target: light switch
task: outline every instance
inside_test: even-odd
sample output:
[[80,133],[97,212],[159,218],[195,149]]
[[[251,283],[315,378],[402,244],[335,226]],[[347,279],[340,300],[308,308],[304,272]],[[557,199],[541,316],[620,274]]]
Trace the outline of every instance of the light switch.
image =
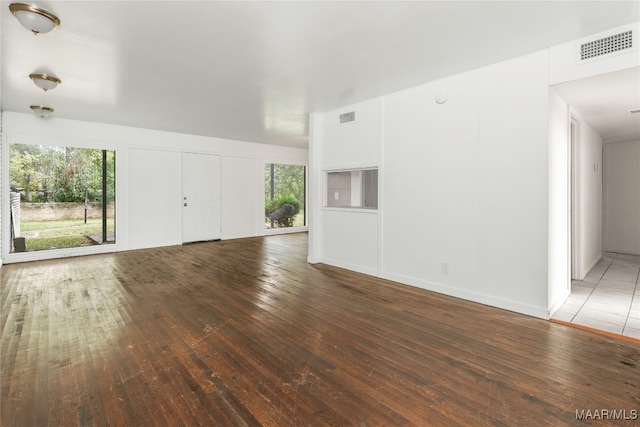
[[334,200],[339,200],[339,192],[335,191],[337,192],[334,192]]

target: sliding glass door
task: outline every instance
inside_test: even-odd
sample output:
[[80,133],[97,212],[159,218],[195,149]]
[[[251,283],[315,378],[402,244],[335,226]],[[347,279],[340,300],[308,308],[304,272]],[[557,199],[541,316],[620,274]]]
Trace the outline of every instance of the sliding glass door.
[[51,250],[115,243],[115,151],[72,147],[14,144],[10,144],[10,218],[11,252]]

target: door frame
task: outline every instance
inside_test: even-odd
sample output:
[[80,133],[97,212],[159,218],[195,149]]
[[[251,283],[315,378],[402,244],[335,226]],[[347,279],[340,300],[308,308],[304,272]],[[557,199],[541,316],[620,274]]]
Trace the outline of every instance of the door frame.
[[572,113],[570,113],[569,122],[569,187],[570,195],[569,199],[570,217],[569,231],[570,235],[570,279],[581,280],[584,278],[582,260],[582,235],[581,194],[580,165],[581,153],[581,121]]
[[[181,152],[182,178],[182,244],[202,241],[221,240],[221,187],[220,183],[221,169],[221,160],[219,155],[193,152]],[[211,229],[204,230],[205,234],[195,237],[192,235],[188,235],[185,229],[188,220],[184,210],[194,200],[186,189],[188,179],[187,174],[189,167],[186,163],[196,158],[202,160],[211,161],[208,178],[211,180],[206,183],[209,187],[204,189],[205,193],[211,192],[211,196],[213,200],[212,221]]]

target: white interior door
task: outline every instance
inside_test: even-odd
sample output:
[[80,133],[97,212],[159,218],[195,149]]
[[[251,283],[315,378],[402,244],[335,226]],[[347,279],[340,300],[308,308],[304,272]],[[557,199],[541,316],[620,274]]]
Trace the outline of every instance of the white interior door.
[[189,153],[183,153],[182,157],[183,183],[183,243],[220,239],[220,160],[219,156]]

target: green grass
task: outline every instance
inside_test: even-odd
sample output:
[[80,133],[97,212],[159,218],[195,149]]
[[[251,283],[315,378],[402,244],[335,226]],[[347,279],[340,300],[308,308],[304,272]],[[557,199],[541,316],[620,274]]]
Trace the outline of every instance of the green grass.
[[37,221],[21,222],[21,231],[36,231],[56,229],[60,228],[79,227],[95,225],[96,226],[101,227],[101,219],[88,219],[86,224],[84,224],[84,220],[68,220],[46,221]]
[[[101,219],[88,219],[86,224],[81,220],[36,221],[21,222],[21,230],[25,239],[26,247],[27,251],[34,251],[78,247],[91,245],[95,243],[85,236],[93,234],[101,234],[102,230],[102,223]],[[111,219],[108,224],[109,231],[113,231],[113,222]],[[37,236],[33,237],[28,235],[37,232]]]
[[71,248],[91,245],[93,242],[85,236],[71,235],[60,236],[45,238],[41,237],[35,238],[30,238],[26,239],[27,251],[35,251],[56,249],[65,248]]

